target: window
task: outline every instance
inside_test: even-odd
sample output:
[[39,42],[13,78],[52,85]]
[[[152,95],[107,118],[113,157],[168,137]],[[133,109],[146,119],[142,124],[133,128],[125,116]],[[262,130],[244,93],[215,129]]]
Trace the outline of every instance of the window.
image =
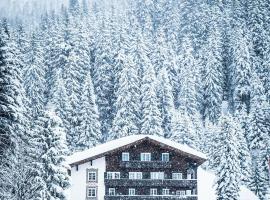
[[96,171],[88,171],[88,180],[89,182],[96,181]]
[[151,179],[164,179],[164,172],[152,172],[150,173]]
[[169,195],[169,189],[162,189],[162,195]]
[[151,196],[157,195],[157,189],[155,188],[150,188],[150,195],[153,195]]
[[195,171],[193,169],[189,169],[188,171],[187,169],[187,179],[195,179]]
[[109,188],[109,196],[115,196],[115,188]]
[[162,161],[164,162],[168,162],[169,160],[169,153],[162,153]]
[[177,190],[176,193],[176,195],[180,196],[184,196],[185,195],[185,191],[183,190]]
[[120,172],[107,172],[107,179],[120,179]]
[[177,180],[181,180],[182,178],[182,173],[172,173],[172,179]]
[[192,191],[191,193],[191,190],[186,190],[186,195],[191,195]]
[[122,161],[129,161],[129,153],[127,152],[123,152],[122,155]]
[[130,196],[134,196],[135,194],[135,189],[133,188],[129,188],[129,194]]
[[129,179],[142,179],[142,172],[129,172]]
[[88,188],[87,195],[87,197],[96,197],[96,188]]
[[151,153],[141,153],[141,161],[151,161]]

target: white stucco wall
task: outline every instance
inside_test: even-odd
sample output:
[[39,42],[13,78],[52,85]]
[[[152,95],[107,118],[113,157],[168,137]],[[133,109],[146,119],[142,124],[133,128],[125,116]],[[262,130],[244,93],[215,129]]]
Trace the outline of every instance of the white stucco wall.
[[106,166],[105,157],[103,157],[92,161],[92,167],[90,163],[91,162],[89,162],[79,165],[78,171],[76,170],[76,166],[72,167],[71,170],[71,181],[70,196],[70,200],[86,200],[86,191],[87,185],[90,185],[86,183],[87,177],[87,169],[98,169],[98,175],[97,192],[98,200],[104,200],[105,191],[104,178],[104,173],[106,169]]

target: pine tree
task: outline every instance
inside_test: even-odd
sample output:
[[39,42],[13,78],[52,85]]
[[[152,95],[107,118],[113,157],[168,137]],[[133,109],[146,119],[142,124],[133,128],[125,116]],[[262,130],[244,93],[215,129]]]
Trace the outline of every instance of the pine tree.
[[69,177],[67,173],[67,168],[66,164],[67,146],[65,140],[65,133],[62,127],[62,123],[60,118],[52,111],[45,111],[43,119],[43,128],[40,133],[43,145],[42,150],[43,150],[41,155],[42,161],[43,172],[42,177],[45,183],[45,187],[43,193],[43,198],[50,200],[63,200],[67,199],[66,192],[65,190],[69,187],[70,183],[69,182]]
[[234,126],[231,116],[223,116],[221,119],[221,131],[219,136],[220,144],[216,150],[215,154],[218,154],[220,158],[216,173],[217,176],[216,185],[217,200],[239,200],[240,180],[239,182],[240,174],[240,169],[239,156],[238,147],[239,147],[236,129]]
[[101,126],[99,120],[99,114],[98,109],[96,103],[96,97],[94,92],[94,88],[91,77],[91,76],[89,72],[85,79],[82,94],[80,106],[79,116],[79,120],[78,133],[76,133],[75,140],[75,150],[82,150],[93,147],[99,143],[100,143],[101,139],[101,135],[100,128]]
[[30,44],[29,50],[27,53],[27,63],[26,61],[27,66],[25,67],[24,74],[24,86],[27,96],[29,100],[29,107],[31,107],[32,117],[35,118],[38,116],[40,111],[43,110],[46,101],[45,98],[46,83],[45,78],[45,67],[43,63],[44,63],[42,49],[40,45],[41,41],[38,35],[34,33],[32,36]]
[[149,59],[146,55],[144,58],[144,72],[143,74],[141,90],[142,118],[141,133],[144,134],[155,135],[164,136],[164,134],[162,128],[162,120],[160,112],[158,106],[158,101],[157,97],[156,88],[157,82],[153,65],[152,66]]
[[117,94],[116,107],[115,105],[116,111],[116,115],[113,121],[112,129],[111,130],[110,139],[113,139],[130,135],[137,134],[139,133],[140,111],[140,99],[139,86],[138,71],[130,55],[126,55],[124,59],[124,68],[121,72],[121,75],[119,81],[119,88],[116,94]]
[[158,75],[158,89],[159,107],[161,112],[162,120],[162,126],[164,133],[164,137],[170,137],[172,133],[172,120],[175,107],[174,108],[174,103],[172,87],[169,80],[168,74],[166,68],[162,68],[164,69],[161,69]]
[[195,145],[195,136],[193,130],[193,128],[190,117],[187,114],[184,109],[180,109],[175,111],[172,120],[172,134],[170,138],[172,140],[178,142],[182,144],[185,144],[191,147],[194,147]]
[[210,31],[207,45],[205,50],[205,56],[204,60],[205,68],[203,74],[202,85],[203,83],[203,113],[204,119],[209,119],[213,123],[217,123],[218,120],[221,114],[222,92],[222,76],[221,71],[222,67],[221,56],[221,37],[219,28],[215,22],[213,22],[213,26]]

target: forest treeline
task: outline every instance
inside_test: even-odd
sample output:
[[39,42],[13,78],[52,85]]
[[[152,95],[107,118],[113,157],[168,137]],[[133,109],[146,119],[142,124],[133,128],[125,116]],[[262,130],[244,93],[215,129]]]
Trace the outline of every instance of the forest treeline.
[[36,19],[39,26],[26,25],[23,19],[18,19],[10,23],[9,19],[1,19],[0,32],[0,200],[19,200],[45,199],[63,200],[68,198],[66,192],[70,181],[67,173],[66,156],[116,138],[134,134],[143,134],[158,135],[190,146],[207,154],[209,159],[205,167],[217,173],[216,188],[218,200],[239,200],[239,185],[245,185],[258,195],[260,200],[266,200],[269,192],[270,118],[270,3],[266,0],[239,0],[217,1],[195,0],[167,0],[107,1],[70,0],[68,7],[62,6],[61,11],[49,11]]

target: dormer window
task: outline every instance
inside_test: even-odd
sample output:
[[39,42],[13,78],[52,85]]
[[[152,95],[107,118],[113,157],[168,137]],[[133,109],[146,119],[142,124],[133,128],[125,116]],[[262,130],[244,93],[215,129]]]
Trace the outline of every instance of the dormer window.
[[151,153],[141,153],[141,161],[151,161]]
[[122,155],[122,161],[129,161],[129,153],[127,152],[123,152]]
[[162,161],[165,162],[169,162],[169,153],[162,153]]

